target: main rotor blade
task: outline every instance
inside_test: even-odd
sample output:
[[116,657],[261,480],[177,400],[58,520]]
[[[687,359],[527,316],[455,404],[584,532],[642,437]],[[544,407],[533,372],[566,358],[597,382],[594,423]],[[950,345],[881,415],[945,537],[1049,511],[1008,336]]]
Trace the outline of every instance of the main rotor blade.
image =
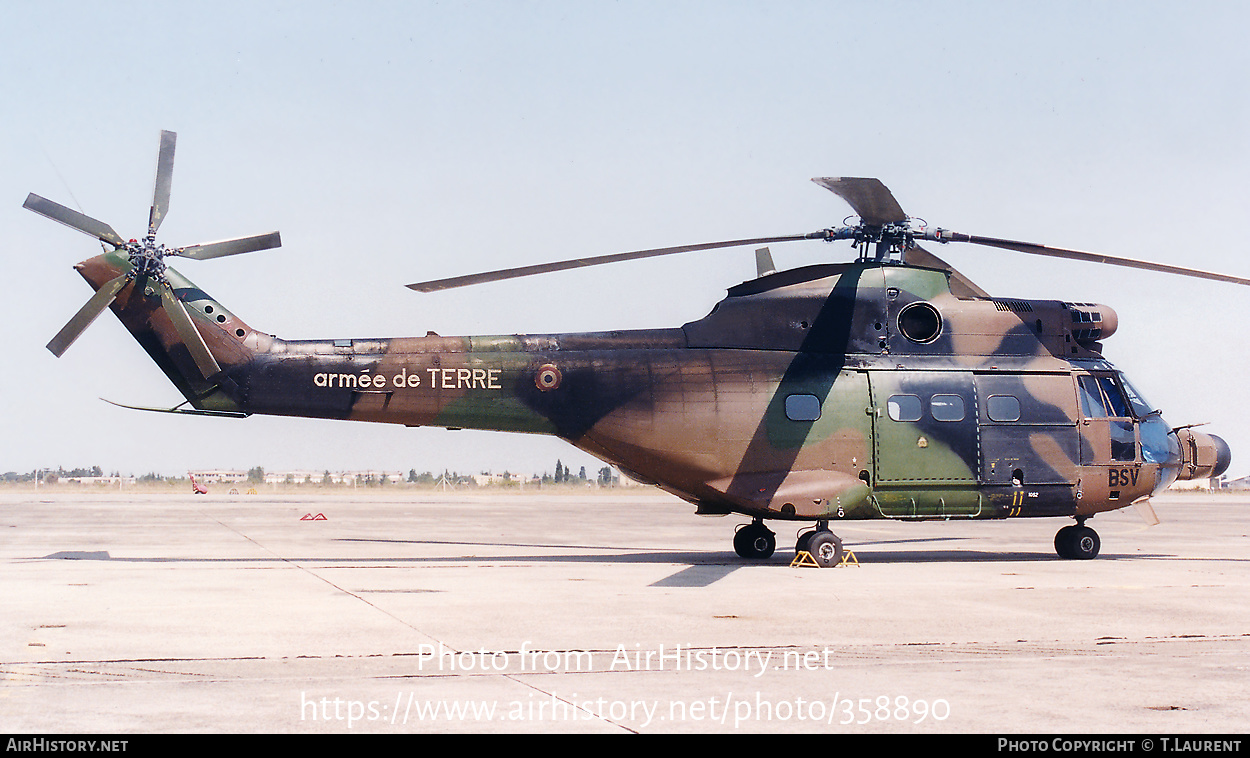
[[165,254],[200,260],[204,260],[268,249],[280,247],[281,241],[279,232],[273,232],[267,234],[200,244],[171,250]]
[[969,243],[1012,250],[1023,253],[1086,261],[1180,275],[1250,286],[1250,279],[1231,275],[1135,259],[1054,247],[1038,244],[950,232],[945,229],[935,232],[928,232],[923,238],[944,242],[952,241]]
[[818,233],[747,239],[652,249],[541,264],[416,283],[406,285],[411,289],[422,292],[432,292],[489,282],[638,259],[704,250],[810,239],[825,239],[824,231]]
[[83,332],[114,300],[117,294],[128,281],[126,274],[105,283],[70,320],[46,346],[55,356],[60,357]]
[[154,235],[167,213],[170,198],[174,157],[176,142],[176,133],[162,130],[161,135],[153,202],[150,212],[149,223],[149,234]]
[[177,299],[170,287],[166,285],[161,289],[162,305],[191,354],[204,378],[210,378],[221,372],[220,367],[195,326],[181,301]]
[[816,183],[836,194],[849,204],[866,226],[881,226],[888,223],[904,223],[908,218],[895,198],[885,185],[876,178],[830,177],[811,179]]
[[77,230],[95,237],[116,247],[125,246],[125,241],[107,224],[30,192],[23,207]]

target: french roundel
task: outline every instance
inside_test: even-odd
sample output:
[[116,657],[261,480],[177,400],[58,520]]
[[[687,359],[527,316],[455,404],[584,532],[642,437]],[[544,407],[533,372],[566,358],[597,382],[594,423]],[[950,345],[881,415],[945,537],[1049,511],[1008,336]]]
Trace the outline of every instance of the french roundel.
[[545,364],[539,368],[535,376],[535,383],[538,389],[542,391],[550,391],[556,389],[560,386],[562,379],[562,375],[558,367],[552,364]]

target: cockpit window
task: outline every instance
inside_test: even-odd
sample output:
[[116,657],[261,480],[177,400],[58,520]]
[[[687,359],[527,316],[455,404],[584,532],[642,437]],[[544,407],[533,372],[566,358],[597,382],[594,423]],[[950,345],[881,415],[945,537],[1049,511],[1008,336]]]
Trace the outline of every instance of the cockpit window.
[[1093,376],[1084,375],[1079,377],[1079,383],[1082,406],[1087,418],[1111,417],[1116,418],[1131,418],[1126,400],[1115,377],[1107,375]]
[[1078,383],[1083,413],[1086,418],[1104,418],[1107,414],[1096,377],[1086,375],[1078,376]]
[[1124,392],[1135,415],[1139,418],[1144,418],[1154,412],[1154,407],[1146,401],[1142,395],[1132,385],[1122,373],[1119,376],[1120,384]]
[[1107,407],[1111,416],[1119,418],[1126,418],[1131,417],[1125,399],[1114,378],[1110,376],[1099,376],[1098,381],[1107,402]]

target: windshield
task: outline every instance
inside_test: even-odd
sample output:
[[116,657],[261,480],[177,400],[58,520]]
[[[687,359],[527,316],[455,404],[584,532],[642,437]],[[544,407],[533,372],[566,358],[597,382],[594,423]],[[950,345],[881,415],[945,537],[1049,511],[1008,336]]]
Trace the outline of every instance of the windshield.
[[1151,413],[1155,410],[1128,380],[1124,374],[1120,372],[1119,377],[1122,388],[1129,401],[1135,416],[1138,418],[1143,418]]

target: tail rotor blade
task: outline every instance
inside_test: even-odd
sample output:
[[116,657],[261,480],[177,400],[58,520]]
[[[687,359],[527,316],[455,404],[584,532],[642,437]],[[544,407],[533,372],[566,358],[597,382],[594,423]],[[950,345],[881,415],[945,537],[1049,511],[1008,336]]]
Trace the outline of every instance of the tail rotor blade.
[[114,300],[117,294],[127,282],[127,275],[122,275],[104,284],[70,320],[46,346],[55,356],[60,357],[83,332]]
[[30,192],[23,206],[50,219],[97,238],[116,247],[125,246],[125,241],[107,224]]
[[185,247],[170,251],[166,254],[199,260],[204,260],[281,247],[280,232],[273,232],[267,234],[200,244]]
[[177,299],[170,287],[166,285],[162,290],[162,305],[191,354],[202,375],[206,378],[210,378],[220,373],[221,369],[195,326],[181,301]]
[[153,203],[150,213],[149,222],[149,234],[154,236],[167,212],[170,199],[174,158],[176,143],[176,133],[162,130],[158,160]]

